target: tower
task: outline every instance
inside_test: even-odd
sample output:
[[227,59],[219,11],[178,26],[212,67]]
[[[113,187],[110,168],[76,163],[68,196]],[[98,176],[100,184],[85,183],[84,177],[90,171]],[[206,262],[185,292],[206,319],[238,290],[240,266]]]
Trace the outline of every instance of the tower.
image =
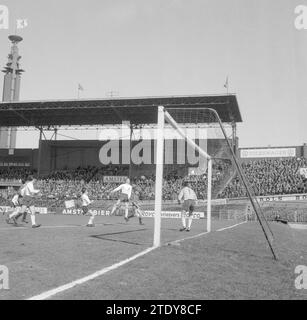
[[[21,58],[19,54],[18,47],[18,43],[24,39],[17,35],[11,35],[8,37],[12,44],[10,53],[8,56],[8,61],[6,65],[2,71],[5,73],[4,78],[3,90],[3,94],[2,101],[7,102],[19,101],[21,74],[25,71],[21,69],[19,62]],[[14,149],[16,144],[16,140],[17,128],[12,127],[8,128],[0,128],[0,148],[5,148]]]

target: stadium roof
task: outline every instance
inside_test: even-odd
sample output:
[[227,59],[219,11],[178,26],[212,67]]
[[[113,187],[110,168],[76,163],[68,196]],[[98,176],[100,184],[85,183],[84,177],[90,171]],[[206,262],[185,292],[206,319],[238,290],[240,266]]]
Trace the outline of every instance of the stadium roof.
[[138,124],[152,124],[157,122],[157,107],[161,105],[167,108],[183,108],[190,109],[193,114],[193,108],[212,108],[216,110],[223,122],[242,122],[241,116],[236,96],[234,95],[209,95],[203,96],[199,95],[197,96],[177,96],[155,97],[129,98],[123,98],[79,100],[62,100],[40,101],[4,102],[0,102],[0,126],[17,126],[22,127],[35,126],[37,127],[42,126],[97,125],[112,125],[119,124],[126,120],[130,120],[131,123]]

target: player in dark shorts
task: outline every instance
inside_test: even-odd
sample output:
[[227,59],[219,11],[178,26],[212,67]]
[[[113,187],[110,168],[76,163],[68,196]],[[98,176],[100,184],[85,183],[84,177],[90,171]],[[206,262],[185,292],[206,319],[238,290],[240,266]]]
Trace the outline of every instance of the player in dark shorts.
[[129,218],[136,217],[134,216],[138,217],[139,223],[140,225],[144,225],[143,220],[142,222],[142,217],[141,210],[139,205],[136,201],[132,201],[132,205],[133,213]]
[[196,201],[195,200],[187,199],[189,200],[184,200],[184,202],[182,206],[182,210],[188,213],[189,217],[190,216],[193,214],[195,206]]
[[[179,231],[187,231],[189,232],[191,228],[193,218],[193,214],[195,206],[197,199],[197,197],[194,191],[192,190],[187,181],[183,182],[183,187],[178,196],[178,199],[179,203],[182,203],[182,227]],[[186,215],[188,215],[188,226],[186,223]]]
[[22,215],[22,222],[24,223],[28,223],[28,221],[26,219],[28,211],[28,209],[23,203],[23,198],[21,194],[26,182],[25,180],[22,180],[22,184],[18,191],[18,196],[19,194],[18,201],[21,208],[18,215],[16,216],[16,220],[18,220]]

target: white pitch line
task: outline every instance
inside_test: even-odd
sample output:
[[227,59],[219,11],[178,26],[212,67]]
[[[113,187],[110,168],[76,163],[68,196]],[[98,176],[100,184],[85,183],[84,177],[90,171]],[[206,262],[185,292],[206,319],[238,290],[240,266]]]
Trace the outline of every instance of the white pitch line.
[[223,228],[216,230],[218,232],[233,228],[242,224],[247,223],[247,221],[243,221],[245,222],[241,222],[231,226]]
[[[70,228],[83,227],[80,225],[81,226],[67,225],[58,226],[42,226],[37,229],[47,229],[64,228]],[[32,229],[32,227],[20,226],[16,226],[18,227],[11,226],[13,227],[0,228],[0,232],[2,230],[6,231],[7,230],[23,230]]]
[[[84,225],[60,225],[56,226],[42,226],[37,229],[48,229],[65,228],[70,228],[87,227]],[[33,229],[29,226],[30,227],[24,226],[20,226],[14,227],[16,226],[10,226],[12,227],[8,227],[0,228],[0,232],[2,229],[3,231],[10,230],[22,230]],[[137,226],[133,225],[130,225],[122,223],[118,223],[116,224],[111,224],[111,225],[116,226],[135,227]],[[110,225],[110,224],[100,223],[99,223],[95,225],[98,226]]]
[[[26,300],[45,300],[60,293],[68,290],[78,285],[85,283],[103,275],[110,271],[114,270],[142,256],[160,247],[151,247],[133,256],[122,261],[100,270],[92,274],[69,283],[50,290],[29,298]],[[197,238],[210,233],[211,232],[203,232],[192,236],[180,239],[170,242],[165,245],[168,245],[174,243],[179,243],[186,240]],[[235,225],[217,230],[217,231],[221,231],[232,228],[239,225],[248,222],[246,221]]]
[[26,227],[12,227],[14,226],[10,227],[0,228],[0,232],[2,230],[6,231],[7,230],[20,230],[18,229],[22,230],[29,229]]
[[[173,241],[170,242],[165,245],[167,245],[175,243],[179,243],[186,240],[197,238],[207,234],[211,232],[206,231],[208,232],[205,232],[192,236],[180,239]],[[248,221],[243,221],[245,222],[238,223],[229,227],[223,228],[216,230],[217,232],[222,231],[233,228],[237,226],[247,222]]]
[[175,243],[179,243],[183,241],[196,238],[200,237],[209,233],[208,231],[206,232],[200,233],[196,235],[180,239],[172,241],[167,243],[166,245],[169,245]]
[[57,226],[41,226],[40,229],[47,229],[52,228],[50,229],[57,228],[71,228],[82,227],[82,225],[61,225]]
[[40,294],[27,299],[28,300],[44,300],[49,298],[60,293],[70,289],[76,286],[84,283],[94,279],[103,275],[110,271],[114,270],[142,256],[143,256],[157,248],[158,247],[151,247],[137,254],[118,263],[112,265],[108,267],[102,269],[92,274],[69,283],[58,287],[54,289],[44,292]]

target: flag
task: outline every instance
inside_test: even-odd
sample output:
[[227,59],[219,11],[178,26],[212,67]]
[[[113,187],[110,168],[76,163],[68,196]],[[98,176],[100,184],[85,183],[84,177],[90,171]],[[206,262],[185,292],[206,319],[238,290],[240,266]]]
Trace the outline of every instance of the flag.
[[80,85],[82,84],[78,84],[78,90],[80,91],[84,91],[84,88]]
[[0,30],[3,29],[8,29],[9,27],[9,12],[8,7],[4,5],[0,5]]
[[17,19],[17,29],[22,29],[27,27],[28,26],[28,22],[27,19]]
[[228,77],[227,75],[226,80],[224,86],[224,88],[228,89],[229,87]]

